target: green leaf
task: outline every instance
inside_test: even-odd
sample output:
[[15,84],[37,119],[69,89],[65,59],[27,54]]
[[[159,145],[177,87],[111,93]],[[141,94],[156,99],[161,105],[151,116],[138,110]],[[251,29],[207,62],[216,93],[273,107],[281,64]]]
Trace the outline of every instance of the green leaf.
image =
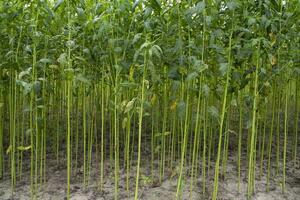
[[132,82],[126,81],[123,82],[119,84],[121,85],[119,86],[123,87],[132,88],[138,86],[138,84]]
[[24,94],[26,95],[30,93],[32,89],[32,84],[30,83],[28,83],[24,81],[20,80],[16,80],[16,82],[17,84],[22,86],[24,90]]
[[40,63],[47,64],[48,63],[52,63],[52,60],[47,58],[43,58],[39,60]]
[[142,0],[136,0],[132,8],[133,12],[137,6],[138,6],[141,1]]
[[76,80],[77,80],[84,83],[90,83],[90,82],[83,74],[79,74],[76,76]]
[[233,1],[231,1],[227,3],[227,6],[229,10],[235,10],[238,6],[237,2]]
[[74,76],[74,69],[72,68],[68,68],[64,69],[64,70],[67,80],[73,80]]
[[122,53],[122,48],[120,47],[116,47],[115,46],[114,51],[116,54],[121,53]]
[[[149,7],[146,7],[145,11],[144,12],[144,19],[146,19],[151,16],[152,12],[153,12],[153,8]],[[148,22],[147,20],[145,23],[145,26]],[[146,27],[149,28],[151,27]]]
[[21,151],[25,151],[31,149],[31,145],[29,146],[25,146],[27,147],[22,146],[18,146],[17,149]]
[[238,107],[237,101],[235,97],[233,97],[230,103],[231,105],[236,107],[237,105]]
[[219,119],[219,113],[218,109],[214,106],[209,106],[208,108],[208,112],[213,118],[218,119]]
[[84,17],[84,10],[82,8],[78,7],[77,8],[77,12],[79,17]]
[[182,119],[184,118],[185,114],[186,103],[184,101],[180,101],[177,107],[177,110],[179,118]]
[[161,5],[160,0],[151,0],[151,6],[155,11],[159,12],[161,9]]
[[124,111],[124,113],[127,113],[132,110],[133,107],[136,99],[135,98],[133,99],[126,104]]
[[42,86],[41,82],[39,81],[35,81],[32,85],[32,87],[35,93],[37,94],[41,92]]
[[257,45],[260,41],[260,38],[255,38],[251,40],[251,43],[253,47]]
[[219,69],[219,70],[221,74],[221,76],[223,76],[227,73],[228,69],[228,63],[221,63]]
[[6,154],[9,154],[10,153],[12,149],[12,145],[9,145],[9,146],[6,151]]
[[155,82],[160,81],[160,77],[158,76],[154,65],[152,61],[150,60],[148,65],[150,73],[151,73],[151,78],[153,82]]
[[63,54],[60,54],[59,58],[56,60],[62,65],[66,65],[67,63],[67,54],[65,53],[61,53]]
[[166,131],[166,132],[163,133],[165,134],[160,133],[156,133],[155,136],[156,137],[161,137],[162,135],[167,136],[171,134],[171,132],[170,131]]
[[66,46],[71,49],[74,49],[76,46],[75,41],[71,40],[70,40],[66,42]]
[[133,59],[133,62],[137,62],[138,58],[139,57],[141,52],[139,51],[141,50],[136,50],[138,51],[135,51]]
[[250,119],[248,119],[245,121],[245,125],[244,125],[246,129],[250,129],[252,125],[252,119],[248,118]]
[[252,17],[249,18],[247,24],[248,22],[248,26],[250,26],[256,23],[256,19]]
[[205,2],[203,1],[199,2],[196,4],[197,5],[193,7],[186,11],[186,14],[191,17],[192,15],[196,14],[200,14],[204,11],[205,7]]
[[162,49],[157,45],[153,45],[151,48],[151,50],[156,57],[160,59],[161,59],[162,51]]
[[65,0],[58,0],[54,6],[53,9],[55,11],[59,8],[64,1]]
[[90,50],[87,48],[83,49],[83,51],[84,53],[89,55],[90,54]]
[[37,108],[40,109],[44,109],[46,107],[43,105],[38,105]]
[[196,77],[197,79],[198,73],[197,72],[193,72],[188,74],[186,79],[187,81],[191,81],[195,79]]
[[56,65],[49,65],[49,68],[52,69],[57,69],[60,68]]
[[206,97],[208,97],[210,90],[209,86],[206,84],[204,84],[203,87],[203,91]]
[[144,49],[149,47],[151,43],[146,41],[147,42],[144,42],[141,46],[139,50],[142,51]]
[[137,33],[134,37],[132,41],[132,44],[134,44],[138,42],[141,38],[142,37],[142,33]]
[[25,71],[21,71],[18,76],[19,79],[21,79],[26,75],[30,75],[31,73],[31,69],[33,68],[29,67],[31,68],[27,68]]
[[30,45],[26,45],[24,50],[29,53],[33,52],[32,51],[31,46]]
[[122,128],[125,129],[127,124],[128,119],[127,118],[126,116],[122,121]]

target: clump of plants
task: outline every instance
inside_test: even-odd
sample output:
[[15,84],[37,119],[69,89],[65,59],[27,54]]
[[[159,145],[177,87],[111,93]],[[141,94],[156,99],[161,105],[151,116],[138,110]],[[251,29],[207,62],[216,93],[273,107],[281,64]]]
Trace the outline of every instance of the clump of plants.
[[[180,1],[140,0],[135,1],[47,0],[29,1],[1,1],[0,7],[0,179],[9,176],[13,193],[17,182],[23,179],[26,161],[30,162],[30,173],[31,195],[34,200],[40,187],[47,181],[47,160],[65,161],[67,170],[66,195],[70,200],[70,186],[73,174],[83,167],[82,182],[83,187],[88,186],[95,157],[99,158],[99,190],[103,190],[106,169],[114,178],[114,198],[119,199],[120,169],[126,172],[126,191],[135,199],[139,199],[141,183],[145,182],[140,169],[150,165],[151,176],[146,178],[149,183],[156,178],[160,184],[168,176],[167,171],[176,171],[171,177],[177,177],[176,199],[182,199],[182,193],[189,178],[189,191],[200,190],[204,196],[217,200],[220,177],[226,178],[228,158],[230,153],[236,156],[237,187],[240,191],[242,177],[241,170],[246,169],[247,192],[245,196],[250,199],[255,192],[255,179],[266,175],[266,191],[269,191],[270,183],[276,177],[284,193],[286,180],[287,162],[292,161],[295,168],[299,166],[299,139],[300,31],[300,2],[295,0],[287,1],[224,1],[196,0]],[[202,181],[200,188],[196,181],[200,176]],[[134,169],[135,181],[129,180]],[[206,181],[213,178],[213,185]],[[212,188],[208,194],[207,187]],[[151,152],[144,156],[145,151]]]

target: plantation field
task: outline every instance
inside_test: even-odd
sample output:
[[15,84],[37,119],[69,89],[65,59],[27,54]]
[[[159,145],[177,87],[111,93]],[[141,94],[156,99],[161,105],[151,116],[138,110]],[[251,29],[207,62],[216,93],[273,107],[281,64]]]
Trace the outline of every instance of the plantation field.
[[300,200],[300,147],[299,134],[300,116],[300,0],[84,0],[34,0],[26,1],[0,1],[0,199],[105,199],[163,200],[200,199],[255,199],[260,200],[277,199]]

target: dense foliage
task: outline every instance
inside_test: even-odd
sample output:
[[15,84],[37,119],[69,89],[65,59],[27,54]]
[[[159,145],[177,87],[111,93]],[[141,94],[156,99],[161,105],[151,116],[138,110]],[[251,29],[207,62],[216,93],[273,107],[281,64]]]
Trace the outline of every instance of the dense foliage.
[[[176,198],[180,200],[185,177],[191,177],[190,191],[198,187],[192,180],[199,176],[203,176],[203,194],[205,194],[205,180],[209,170],[214,179],[212,199],[217,199],[219,175],[226,176],[226,166],[229,146],[233,146],[237,158],[237,176],[241,179],[241,168],[246,168],[248,185],[247,196],[251,197],[255,189],[255,177],[267,172],[267,190],[271,176],[281,177],[283,192],[285,188],[285,167],[288,160],[299,161],[297,153],[299,127],[300,23],[300,2],[296,0],[287,1],[263,0],[248,1],[196,0],[138,0],[134,2],[127,0],[95,1],[89,0],[41,0],[21,1],[13,0],[0,2],[0,178],[6,174],[10,174],[12,189],[21,177],[25,159],[30,159],[32,197],[34,197],[40,183],[47,180],[46,173],[47,159],[66,159],[68,171],[68,198],[71,175],[83,164],[83,185],[88,184],[94,153],[100,158],[99,184],[101,190],[103,186],[105,161],[109,159],[111,172],[115,181],[115,198],[118,199],[119,179],[119,169],[123,168],[129,174],[131,169],[136,166],[136,183],[127,180],[126,190],[135,192],[135,199],[138,198],[140,166],[151,165],[152,177],[158,177],[160,182],[166,175],[164,171],[178,167],[178,182]],[[257,172],[257,166],[267,162],[267,171],[262,168]],[[141,157],[144,151],[152,152],[146,160]],[[276,174],[271,174],[272,162],[276,163]],[[241,160],[246,160],[248,164],[241,166]]]

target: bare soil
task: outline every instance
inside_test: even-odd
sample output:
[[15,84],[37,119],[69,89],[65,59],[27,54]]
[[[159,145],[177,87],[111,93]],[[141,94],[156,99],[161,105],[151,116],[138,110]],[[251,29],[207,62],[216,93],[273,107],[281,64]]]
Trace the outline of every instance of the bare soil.
[[[270,184],[270,191],[266,193],[266,161],[263,167],[264,176],[259,177],[259,167],[257,165],[255,185],[255,193],[252,199],[259,200],[300,200],[300,171],[299,162],[296,166],[291,162],[287,162],[286,170],[286,188],[285,193],[282,192],[281,181],[281,170],[276,177],[275,169],[276,167],[275,160],[272,159],[272,178]],[[109,161],[105,165],[105,169],[104,186],[103,191],[99,191],[99,161],[92,164],[91,172],[88,186],[84,187],[82,183],[83,171],[81,166],[77,171],[72,170],[71,189],[71,200],[109,200],[114,199],[114,180],[113,169],[109,169]],[[140,179],[140,199],[145,200],[174,200],[175,198],[177,183],[177,176],[176,171],[165,171],[165,178],[160,185],[157,177],[151,178],[151,173],[150,166],[146,165],[142,162]],[[63,158],[58,165],[55,160],[47,160],[47,173],[46,182],[38,187],[37,199],[50,200],[62,200],[66,199],[66,186],[67,178],[66,163]],[[246,199],[247,188],[246,169],[247,163],[242,163],[242,176],[240,192],[238,192],[237,185],[237,178],[236,153],[229,156],[225,178],[222,174],[220,177],[218,198],[224,200],[241,200]],[[7,176],[0,180],[0,200],[25,200],[30,199],[31,195],[30,190],[30,173],[29,162],[26,166],[22,175],[22,180],[18,181],[13,195],[10,186],[10,178]],[[203,181],[200,173],[196,180],[192,192],[190,192],[190,178],[185,178],[183,188],[182,199],[191,199],[195,200],[206,199],[210,199],[213,187],[214,163],[212,162],[209,170],[206,175],[206,194],[202,195]],[[119,199],[129,200],[133,198],[135,185],[136,168],[132,167],[130,175],[130,191],[126,192],[126,171],[121,168],[120,176]],[[159,174],[156,167],[154,174]]]

